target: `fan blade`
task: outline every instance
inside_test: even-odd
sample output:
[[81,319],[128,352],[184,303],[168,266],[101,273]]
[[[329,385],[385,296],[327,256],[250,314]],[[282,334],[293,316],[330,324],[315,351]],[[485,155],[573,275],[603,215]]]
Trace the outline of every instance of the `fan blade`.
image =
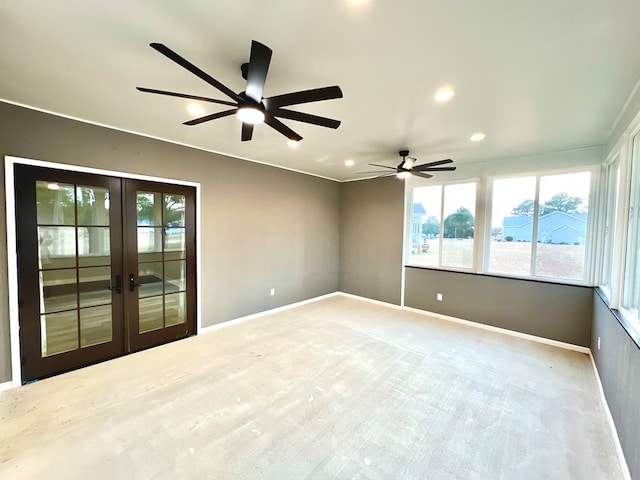
[[185,94],[167,91],[152,89],[141,87],[136,87],[138,91],[149,93],[165,95],[170,96],[190,99],[194,100],[203,101],[219,104],[231,106],[236,106],[236,103],[204,97]]
[[404,168],[410,170],[411,170],[413,166],[417,160],[416,158],[407,156],[406,159],[403,159]]
[[337,129],[341,123],[340,121],[328,118],[285,109],[277,109],[271,113],[274,116],[307,123],[330,128]]
[[244,122],[242,124],[242,130],[241,141],[250,141],[252,138],[253,131],[254,127],[254,124],[251,124]]
[[185,122],[182,124],[191,126],[195,125],[220,118],[235,114],[237,112],[237,108],[229,110],[212,114],[198,118]]
[[296,141],[301,141],[302,137],[284,124],[271,115],[266,115],[265,119],[265,123],[273,128],[291,140]]
[[244,100],[239,95],[191,63],[169,48],[162,44],[158,43],[151,43],[150,46],[184,68],[219,90],[238,103],[242,103]]
[[373,164],[369,164],[367,165],[378,167],[385,168],[389,169],[396,170],[396,167],[386,166],[387,165]]
[[431,168],[420,170],[421,171],[427,172],[440,171],[455,171],[457,167],[431,167]]
[[418,172],[414,170],[412,170],[411,174],[422,178],[432,178],[433,176],[426,173]]
[[271,49],[256,40],[252,41],[250,57],[247,76],[247,81],[246,96],[258,103],[261,102],[272,53]]
[[266,109],[271,109],[279,107],[320,101],[341,98],[343,95],[339,86],[332,86],[331,87],[327,87],[302,91],[275,96],[264,99]]
[[430,167],[446,164],[451,163],[454,161],[450,159],[443,159],[445,160],[436,161],[428,163],[413,167],[413,170],[416,170],[421,171]]

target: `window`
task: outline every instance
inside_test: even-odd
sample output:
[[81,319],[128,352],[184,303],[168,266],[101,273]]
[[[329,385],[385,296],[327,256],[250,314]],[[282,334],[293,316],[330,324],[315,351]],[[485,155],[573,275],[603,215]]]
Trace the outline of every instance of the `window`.
[[640,310],[640,134],[635,136],[633,143],[633,160],[631,174],[631,193],[629,201],[627,244],[625,259],[625,266],[623,296],[622,307],[632,314],[633,318],[640,319],[639,308]]
[[620,171],[619,160],[617,159],[606,166],[603,180],[605,201],[605,205],[603,221],[603,227],[602,235],[598,237],[602,242],[602,263],[600,279],[600,285],[604,287],[610,296],[612,277],[612,266],[614,261],[613,254],[614,236],[616,232],[616,221],[618,209],[618,197],[620,186]]
[[533,175],[514,178],[494,179],[493,184],[491,239],[489,249],[488,272],[584,281],[586,277],[585,264],[589,199],[591,184],[591,172],[579,172],[548,175]]
[[474,251],[476,192],[476,182],[413,187],[409,243],[408,248],[408,263],[415,266],[445,267],[471,269],[474,265]]

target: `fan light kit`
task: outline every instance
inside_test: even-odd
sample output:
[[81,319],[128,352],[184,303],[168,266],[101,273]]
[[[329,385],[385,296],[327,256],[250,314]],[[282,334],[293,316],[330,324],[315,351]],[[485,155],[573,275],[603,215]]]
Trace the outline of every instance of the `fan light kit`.
[[[423,178],[433,178],[428,172],[445,171],[455,171],[456,167],[452,166],[442,167],[439,165],[445,165],[454,162],[450,159],[446,159],[427,163],[420,165],[415,165],[417,159],[409,156],[409,150],[399,150],[399,155],[402,159],[401,163],[396,167],[391,167],[386,165],[372,164],[368,165],[388,169],[384,170],[361,172],[357,172],[360,174],[381,174],[376,177],[384,177],[395,176],[399,179],[405,179],[414,175]],[[393,169],[393,173],[388,171]]]
[[481,132],[476,132],[478,133],[474,133],[470,138],[470,140],[475,142],[482,141],[486,136],[485,134]]
[[265,118],[264,112],[257,108],[252,106],[243,106],[238,108],[237,112],[237,116],[242,122],[247,123],[253,125],[259,124],[264,122]]
[[291,140],[296,142],[303,140],[301,136],[276,118],[277,117],[335,129],[340,125],[341,121],[282,108],[288,106],[341,98],[343,94],[339,86],[333,86],[289,93],[264,98],[263,93],[272,54],[272,50],[256,40],[252,41],[249,62],[241,65],[241,73],[247,84],[245,91],[237,93],[214,78],[163,44],[151,42],[150,46],[163,55],[203,80],[231,99],[230,101],[141,87],[136,87],[139,91],[229,106],[234,108],[193,119],[183,123],[190,126],[236,114],[242,122],[241,141],[248,141],[252,139],[254,126],[263,122]]

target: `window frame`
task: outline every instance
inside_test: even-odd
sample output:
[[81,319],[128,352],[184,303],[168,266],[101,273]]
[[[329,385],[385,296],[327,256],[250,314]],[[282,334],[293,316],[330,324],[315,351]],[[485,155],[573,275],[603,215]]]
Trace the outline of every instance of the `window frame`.
[[493,187],[495,180],[512,179],[527,177],[535,177],[534,209],[533,213],[532,238],[537,238],[540,189],[540,181],[542,177],[586,172],[590,172],[590,182],[588,199],[589,205],[588,212],[584,259],[584,271],[582,279],[574,279],[534,274],[537,254],[537,242],[532,242],[531,259],[529,274],[521,274],[489,271],[491,242],[485,237],[486,244],[484,249],[481,274],[509,278],[532,280],[572,285],[587,286],[593,285],[593,254],[595,241],[594,234],[594,222],[598,213],[595,207],[597,198],[596,191],[599,180],[598,175],[599,165],[586,165],[567,168],[538,170],[499,175],[493,175],[487,176],[487,185],[485,202],[487,206],[485,230],[490,232],[493,210]]
[[640,242],[640,128],[639,124],[630,136],[626,140],[626,150],[627,158],[624,195],[625,202],[620,217],[625,229],[619,233],[624,243],[619,253],[621,267],[619,271],[620,277],[617,300],[621,314],[640,330],[640,297],[635,305],[629,305],[627,299],[633,286],[633,278],[640,284],[640,271],[635,271],[635,267],[640,268],[637,258],[640,254],[640,251],[635,250],[630,253]]
[[[477,177],[458,179],[447,181],[439,181],[423,180],[412,177],[406,184],[406,223],[404,227],[405,240],[404,245],[404,266],[409,267],[433,269],[448,271],[470,272],[474,273],[478,271],[479,244],[484,236],[484,223],[481,210],[483,187],[482,179]],[[470,267],[459,267],[442,265],[442,244],[444,228],[444,222],[445,194],[447,185],[475,184],[474,227],[472,262]],[[440,199],[440,234],[438,238],[439,245],[438,258],[438,265],[422,265],[411,262],[411,251],[413,244],[411,237],[412,231],[412,219],[415,189],[425,187],[437,187],[441,186]]]
[[[601,164],[589,164],[568,167],[537,170],[533,171],[529,170],[493,175],[482,175],[466,178],[458,178],[447,181],[426,181],[419,179],[409,179],[405,185],[406,210],[405,217],[403,251],[403,266],[449,271],[458,271],[500,277],[582,286],[593,286],[597,263],[599,257],[597,249],[596,224],[601,217],[598,188],[601,181],[600,174]],[[493,185],[495,180],[526,177],[535,177],[536,184],[533,222],[537,232],[539,204],[540,182],[541,177],[586,172],[591,175],[588,198],[588,212],[584,260],[584,271],[582,279],[574,279],[533,274],[520,274],[489,271],[489,261],[491,245],[491,222],[493,210]],[[411,249],[412,217],[415,188],[438,186],[442,186],[440,212],[441,216],[444,209],[444,198],[446,185],[476,183],[474,242],[472,268],[443,266],[440,251],[437,265],[422,265],[411,262]],[[535,265],[537,251],[532,248],[531,265]],[[440,218],[441,233],[444,225],[444,218]]]

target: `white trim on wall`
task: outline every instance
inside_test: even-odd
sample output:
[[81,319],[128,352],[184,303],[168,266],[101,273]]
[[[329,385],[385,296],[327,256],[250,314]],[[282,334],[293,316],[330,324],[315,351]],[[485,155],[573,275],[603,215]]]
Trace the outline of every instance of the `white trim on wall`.
[[201,237],[200,233],[201,207],[201,183],[144,175],[52,162],[9,156],[5,156],[5,192],[7,239],[7,257],[9,301],[9,319],[11,354],[12,387],[16,387],[22,384],[20,359],[21,355],[19,337],[18,282],[16,242],[16,217],[14,187],[14,165],[19,164],[99,175],[111,176],[128,179],[133,179],[194,187],[196,191],[196,277],[197,281],[196,302],[196,334],[202,330],[201,291]]
[[409,307],[402,308],[407,311],[424,315],[472,327],[519,338],[531,341],[582,353],[589,354],[590,348],[577,345],[519,332],[476,322],[427,311]]
[[625,480],[632,480],[626,459],[619,438],[615,424],[605,394],[601,379],[592,353],[590,350],[589,354],[597,382],[605,416],[612,435],[616,452],[623,475]]

